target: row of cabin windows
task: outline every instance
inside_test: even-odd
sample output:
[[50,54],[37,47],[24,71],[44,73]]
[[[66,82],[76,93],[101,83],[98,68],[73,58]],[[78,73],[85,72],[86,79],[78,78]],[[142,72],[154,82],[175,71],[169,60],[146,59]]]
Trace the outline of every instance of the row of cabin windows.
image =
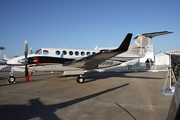
[[[90,52],[86,52],[86,53],[84,51],[83,51],[79,53],[77,50],[74,54],[73,51],[69,51],[69,55],[73,56],[71,55],[75,54],[77,56],[80,54],[83,56],[86,54],[86,55],[91,55],[91,53]],[[50,52],[47,50],[43,50],[43,54],[46,55]],[[60,51],[57,50],[55,53],[56,55],[60,55]],[[63,56],[64,55],[67,55],[67,51],[62,51]],[[95,52],[92,52],[92,54],[95,54]],[[41,53],[40,51],[39,55]]]
[[[80,53],[83,57],[85,55],[85,51],[84,53],[83,51],[79,53],[78,51],[77,51],[73,53],[73,51],[69,51],[69,55],[73,56],[71,55],[75,54],[77,57]],[[63,56],[64,55],[67,55],[67,51],[62,51]],[[55,53],[57,54],[55,55],[60,55],[60,51],[57,50]],[[86,52],[86,55],[91,55],[91,53],[90,52]],[[92,54],[95,54],[95,52],[92,52]]]

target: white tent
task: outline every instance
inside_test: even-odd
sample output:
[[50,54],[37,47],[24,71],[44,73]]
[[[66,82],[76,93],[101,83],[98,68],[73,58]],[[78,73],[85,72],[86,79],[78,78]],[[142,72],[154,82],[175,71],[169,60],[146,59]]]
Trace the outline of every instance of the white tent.
[[169,65],[169,55],[168,55],[164,53],[157,53],[159,54],[155,55],[155,64],[158,65]]

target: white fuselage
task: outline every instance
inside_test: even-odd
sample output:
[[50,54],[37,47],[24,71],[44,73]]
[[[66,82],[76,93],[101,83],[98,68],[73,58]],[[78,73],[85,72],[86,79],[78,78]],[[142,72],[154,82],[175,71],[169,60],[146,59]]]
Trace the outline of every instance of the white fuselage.
[[[99,52],[99,50],[94,50],[76,49],[58,48],[41,48],[33,54],[30,54],[26,57],[29,58],[41,57],[56,58],[73,59],[75,60],[95,54]],[[84,69],[73,67],[63,66],[62,64],[58,63],[45,63],[41,64],[41,63],[39,64],[31,64],[29,65],[29,69],[35,71],[84,71]],[[127,53],[124,53],[120,54],[107,60],[99,65],[97,68],[102,68],[109,67],[117,65],[120,65],[121,63],[134,59],[139,58],[142,56]],[[7,61],[7,65],[8,64],[16,66],[22,65],[20,66],[24,65],[18,61],[25,58],[25,56],[20,56]]]
[[[107,50],[103,50],[99,49],[93,50],[78,49],[56,48],[42,48],[37,51],[33,54],[29,54],[26,59],[25,56],[22,56],[11,59],[7,61],[7,64],[16,66],[19,65],[23,65],[27,66],[28,63],[29,70],[30,69],[36,71],[62,71],[66,73],[68,72],[65,71],[70,71],[69,73],[74,73],[74,71],[83,71],[88,69],[92,69],[105,68],[114,66],[119,65],[124,62],[126,62],[134,59],[143,57],[146,53],[152,37],[165,34],[172,33],[172,31],[163,31],[161,32],[147,33],[143,34],[139,34],[133,39],[136,39],[134,43],[129,48],[129,45],[132,35],[131,33],[128,33],[124,40],[119,47],[119,48],[111,50],[110,48],[103,48]],[[27,41],[25,41],[25,48],[27,48]],[[27,49],[25,49],[25,55],[27,55]]]

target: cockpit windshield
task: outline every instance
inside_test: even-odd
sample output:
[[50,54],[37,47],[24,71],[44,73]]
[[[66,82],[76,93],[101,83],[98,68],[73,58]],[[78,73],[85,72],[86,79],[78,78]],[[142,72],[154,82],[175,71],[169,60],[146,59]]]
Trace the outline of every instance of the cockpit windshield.
[[35,54],[41,54],[42,53],[42,49],[40,49],[36,51]]

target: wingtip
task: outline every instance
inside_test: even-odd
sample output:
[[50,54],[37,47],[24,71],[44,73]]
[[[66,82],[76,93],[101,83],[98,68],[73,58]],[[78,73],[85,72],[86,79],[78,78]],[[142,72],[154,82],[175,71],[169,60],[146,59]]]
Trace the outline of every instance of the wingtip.
[[166,31],[170,33],[174,33],[174,32],[170,30],[171,31]]

